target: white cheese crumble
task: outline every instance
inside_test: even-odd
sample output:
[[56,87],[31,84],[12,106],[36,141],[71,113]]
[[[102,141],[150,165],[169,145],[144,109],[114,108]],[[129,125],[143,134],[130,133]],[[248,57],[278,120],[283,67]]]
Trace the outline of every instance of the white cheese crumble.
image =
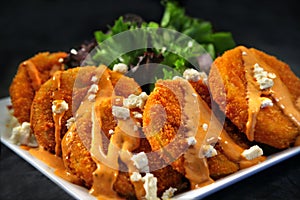
[[200,80],[203,80],[205,84],[207,81],[207,74],[204,72],[200,72],[196,70],[191,68],[192,69],[187,69],[183,72],[183,76],[186,80],[196,82]]
[[[157,179],[154,175],[150,173],[146,173],[144,177],[143,178],[139,172],[133,172],[131,176],[130,175],[130,179],[132,182],[136,182],[140,181],[144,182],[143,186],[146,193],[144,199],[149,200],[159,200],[159,198],[157,196]],[[173,194],[176,190],[172,189],[168,192],[171,193],[174,191]]]
[[91,81],[95,83],[96,83],[98,79],[97,76],[92,76]]
[[202,154],[207,158],[209,158],[217,155],[217,152],[215,148],[211,145],[203,145],[202,148]]
[[113,135],[114,134],[114,130],[110,129],[109,132],[110,135]]
[[242,54],[244,56],[248,55],[247,54],[247,52],[243,51]]
[[209,130],[208,129],[208,124],[204,123],[203,122],[202,129],[205,131]]
[[131,157],[131,161],[132,160],[134,165],[142,172],[149,172],[149,168],[147,154],[146,156],[145,152],[141,152],[137,154],[135,154]]
[[129,98],[125,98],[123,101],[123,105],[126,107],[131,108],[129,109],[134,108],[138,108],[142,109],[144,107],[145,103],[148,98],[148,95],[144,92],[143,92],[138,95],[132,94],[127,97]]
[[91,102],[94,102],[96,98],[96,94],[91,94],[88,96],[88,100]]
[[276,76],[274,73],[269,73],[262,68],[257,62],[254,66],[253,73],[254,71],[254,77],[259,85],[260,89],[262,90],[270,88],[274,85],[273,79],[277,77]]
[[66,125],[67,129],[71,129],[69,128],[75,123],[75,119],[76,118],[72,117],[68,119],[66,123]]
[[170,198],[174,196],[174,194],[177,190],[177,188],[174,188],[170,187],[169,189],[165,190],[161,198],[163,200],[169,200]]
[[142,180],[142,178],[141,174],[137,172],[133,172],[131,176],[130,175],[130,179],[132,182],[136,182]]
[[97,84],[92,84],[88,91],[88,93],[94,93],[92,94],[98,93],[96,92],[100,89],[99,88]]
[[126,119],[130,117],[130,110],[127,108],[122,107],[118,106],[112,106],[112,112],[113,116],[115,116],[117,118],[126,120]]
[[52,112],[55,114],[60,114],[68,110],[69,108],[68,109],[68,104],[63,100],[54,100],[52,103]]
[[59,58],[58,61],[59,63],[63,63],[64,61],[64,59],[63,58]]
[[244,150],[242,154],[240,154],[248,160],[252,160],[258,157],[263,155],[263,150],[257,145],[252,146],[251,148]]
[[23,122],[22,124],[13,128],[11,137],[10,138],[11,142],[17,145],[25,145],[33,147],[37,147],[38,145],[35,139],[33,134],[31,134],[31,132],[30,123],[26,122]]
[[140,113],[136,111],[131,112],[133,113],[134,118],[138,119],[142,119],[143,117],[144,116]]
[[270,107],[274,106],[273,105],[273,103],[271,99],[265,97],[261,97],[261,108]]
[[76,55],[77,55],[78,52],[76,51],[78,50],[72,49],[70,51],[71,54]]
[[190,136],[192,137],[187,138],[187,142],[189,146],[194,145],[197,143],[197,139],[196,141],[195,137],[194,137]]
[[128,66],[126,64],[122,63],[117,63],[119,64],[115,64],[113,67],[113,71],[114,71],[124,74],[128,72]]
[[142,179],[144,182],[143,186],[145,190],[146,193],[145,198],[148,200],[156,200],[158,199],[157,194],[157,179],[154,175],[150,173],[146,173],[146,174]]

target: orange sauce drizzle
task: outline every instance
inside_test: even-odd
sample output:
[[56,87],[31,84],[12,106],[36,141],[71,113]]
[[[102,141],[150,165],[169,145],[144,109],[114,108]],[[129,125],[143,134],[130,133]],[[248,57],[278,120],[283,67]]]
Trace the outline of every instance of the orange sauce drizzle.
[[[61,154],[61,125],[62,127],[61,120],[65,113],[65,110],[64,112],[57,114],[59,113],[53,113],[53,119],[55,126],[55,154],[58,156],[62,155]],[[53,75],[54,87],[56,89],[52,94],[53,101],[54,100],[63,100],[62,97],[62,95],[58,92],[60,92],[61,82],[61,77],[62,71],[58,71]]]
[[74,183],[80,185],[80,180],[76,177],[68,172],[67,172],[63,162],[62,158],[55,155],[41,148],[31,148],[28,150],[31,155],[37,158],[43,162],[48,166],[54,169],[54,173],[65,180],[70,181],[68,182]]
[[[258,85],[255,85],[254,78],[252,73],[254,64],[258,63],[263,69],[269,72],[276,74],[272,68],[272,67],[266,64],[262,61],[257,58],[254,53],[242,46],[239,46],[241,52],[246,52],[246,55],[243,56],[243,59],[245,67],[245,74],[247,82],[248,111],[248,121],[246,125],[246,134],[249,140],[253,141],[254,137],[256,118],[257,115],[260,110],[260,101],[259,99],[261,95],[261,91],[259,90]],[[279,107],[282,109],[283,113],[287,116],[300,128],[300,114],[293,102],[291,95],[289,91],[285,85],[281,80],[279,76],[273,79],[274,84],[271,88],[267,90],[274,99]]]

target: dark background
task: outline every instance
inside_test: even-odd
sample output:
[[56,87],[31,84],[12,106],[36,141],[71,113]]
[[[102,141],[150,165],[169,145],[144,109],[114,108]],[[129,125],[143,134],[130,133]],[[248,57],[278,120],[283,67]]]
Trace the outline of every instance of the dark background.
[[[118,16],[128,13],[133,13],[142,16],[145,21],[157,21],[161,19],[163,11],[160,1],[140,0],[91,1],[33,0],[23,1],[9,0],[1,3],[0,12],[0,67],[1,71],[0,86],[0,98],[8,96],[8,88],[20,62],[29,58],[38,52],[47,51],[69,51],[72,47],[80,45],[83,41],[92,37],[95,30],[105,30],[108,24],[112,24]],[[299,9],[296,5],[296,1],[289,0],[281,1],[274,1],[208,0],[204,1],[188,0],[183,2],[189,16],[199,17],[212,22],[215,31],[230,31],[233,35],[236,43],[250,47],[254,47],[277,57],[290,65],[295,73],[300,77],[300,22]],[[299,163],[300,155],[296,156],[210,196],[206,199],[300,199],[300,168]],[[70,196],[28,164],[1,144],[0,171],[0,199],[72,199]]]

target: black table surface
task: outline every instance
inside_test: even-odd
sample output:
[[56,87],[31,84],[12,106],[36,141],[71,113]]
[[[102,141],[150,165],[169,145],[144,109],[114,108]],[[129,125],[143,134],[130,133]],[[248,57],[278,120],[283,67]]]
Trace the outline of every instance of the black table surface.
[[[9,96],[8,88],[20,62],[41,51],[67,51],[80,44],[85,40],[91,38],[94,31],[106,29],[108,24],[112,24],[118,16],[128,13],[134,13],[143,17],[145,21],[157,21],[162,17],[163,8],[159,1],[142,0],[82,1],[78,0],[68,1],[57,0],[23,1],[10,0],[1,3],[0,12],[0,66],[1,70],[0,87],[0,98]],[[212,22],[215,31],[229,31],[233,34],[235,41],[239,44],[260,49],[276,57],[289,64],[296,75],[300,77],[300,18],[296,1],[289,0],[281,1],[242,1],[232,0],[224,1],[218,0],[196,1],[188,0],[183,3],[189,15],[205,19]],[[204,198],[206,199],[300,199],[300,154],[297,155]],[[0,199],[73,199],[72,197],[1,143],[0,172]]]

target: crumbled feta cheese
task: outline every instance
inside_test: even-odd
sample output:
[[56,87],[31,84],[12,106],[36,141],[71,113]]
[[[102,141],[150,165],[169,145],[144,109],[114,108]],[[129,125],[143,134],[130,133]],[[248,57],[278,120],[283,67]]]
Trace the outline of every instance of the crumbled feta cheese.
[[261,91],[262,90],[267,89],[272,87],[274,84],[273,80],[269,78],[264,77],[262,78],[257,80],[258,84],[259,83]]
[[115,64],[113,67],[113,71],[114,71],[124,74],[128,72],[128,66],[126,64],[122,63],[117,63],[119,64]]
[[244,56],[248,55],[247,54],[247,52],[243,51],[242,54]]
[[136,167],[142,172],[149,172],[149,168],[147,154],[146,156],[145,152],[141,152],[137,154],[134,154],[131,159]]
[[163,200],[168,200],[172,197],[173,197],[175,192],[178,190],[175,188],[170,187],[169,189],[165,190],[161,198]]
[[248,160],[252,160],[258,157],[263,155],[263,150],[257,145],[252,146],[251,148],[244,150],[242,154],[240,154]]
[[33,147],[37,147],[38,145],[35,139],[33,134],[31,134],[31,132],[30,123],[26,122],[23,122],[22,124],[18,126],[13,128],[11,137],[10,138],[11,142],[18,145],[25,145]]
[[68,119],[66,123],[67,130],[68,129],[73,125],[71,124],[75,123],[75,119],[76,118],[72,117]]
[[[150,173],[146,173],[144,177],[143,178],[139,172],[133,172],[131,176],[130,175],[130,180],[133,182],[141,181],[144,182],[143,186],[146,193],[145,197],[143,197],[147,200],[159,200],[159,198],[157,196],[157,179],[154,175]],[[173,193],[174,195],[174,192],[178,189],[172,189],[174,188],[170,189],[169,189],[167,193],[166,191],[166,195],[169,194],[171,195]]]
[[200,80],[203,80],[205,83],[207,80],[207,74],[204,72],[200,72],[194,69],[186,69],[183,74],[183,76],[186,80],[196,82]]
[[163,48],[162,46],[161,53],[165,53],[165,52],[167,49],[165,46]]
[[154,175],[150,173],[146,173],[146,175],[142,178],[144,182],[143,186],[145,190],[146,193],[145,198],[145,199],[150,200],[158,200],[157,193],[157,179]]
[[193,42],[191,41],[188,42],[188,46],[190,49],[193,45]]
[[211,145],[203,145],[202,148],[202,154],[207,158],[209,158],[217,155],[217,152],[215,148]]
[[130,117],[130,110],[127,108],[122,107],[118,106],[112,106],[112,112],[113,116],[115,116],[117,118],[126,120],[126,119]]
[[142,178],[141,174],[137,172],[133,172],[131,176],[130,175],[130,180],[134,182],[136,182],[142,180]]
[[97,92],[99,88],[97,84],[92,84],[88,91],[88,93],[93,93],[93,94],[97,93]]
[[96,94],[91,94],[88,96],[88,100],[91,102],[94,102],[96,98]]
[[189,146],[194,145],[197,143],[197,139],[196,141],[195,137],[189,137],[188,139],[187,137],[187,142]]
[[273,105],[273,103],[271,99],[265,97],[261,97],[261,108],[270,107],[274,106]]
[[60,114],[68,110],[69,108],[68,109],[68,104],[63,100],[54,100],[52,103],[52,112],[55,114]]
[[138,119],[142,119],[143,115],[140,113],[136,111],[134,111],[133,114],[134,118]]
[[98,79],[97,76],[92,76],[91,81],[95,83],[96,83]]
[[202,129],[205,131],[209,130],[208,129],[208,124],[204,123],[203,122]]
[[138,95],[132,94],[128,96],[129,97],[123,100],[123,104],[125,107],[132,108],[138,108],[142,109],[144,107],[145,103],[148,98],[148,95],[144,92],[143,92]]
[[113,135],[114,134],[114,130],[110,129],[109,132],[110,135]]
[[70,51],[71,54],[76,55],[77,55],[78,52],[76,51],[78,50],[72,49]]
[[272,73],[268,73],[268,75],[267,76],[272,79],[276,78],[277,77],[276,74]]
[[276,76],[275,74],[266,72],[257,62],[254,66],[253,73],[254,71],[254,77],[259,85],[261,90],[267,89],[273,86],[274,84],[273,79],[277,77]]
[[63,58],[59,58],[58,61],[59,63],[63,63],[64,61],[64,59]]

